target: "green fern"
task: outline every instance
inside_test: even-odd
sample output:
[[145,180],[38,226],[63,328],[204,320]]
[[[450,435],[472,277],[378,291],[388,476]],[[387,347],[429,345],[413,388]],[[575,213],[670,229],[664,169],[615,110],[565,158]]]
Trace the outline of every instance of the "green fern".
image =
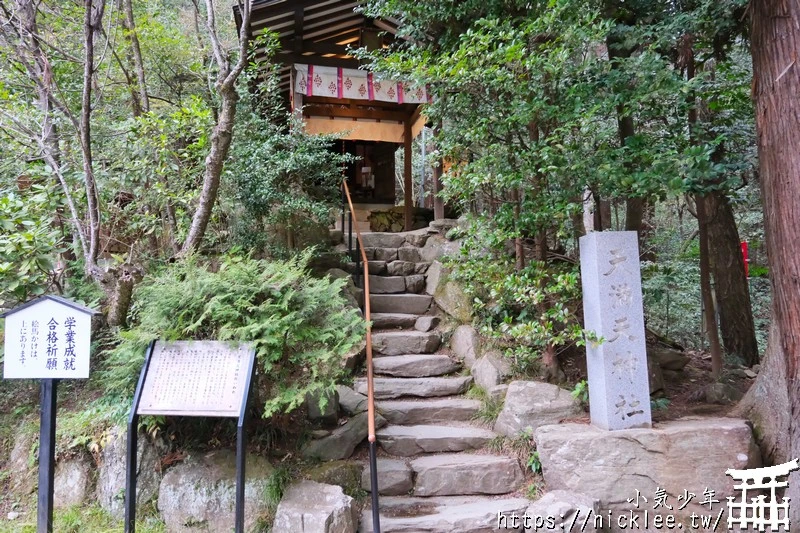
[[214,271],[193,258],[169,266],[143,282],[136,291],[132,313],[132,328],[120,333],[118,346],[109,353],[104,369],[104,381],[111,392],[131,393],[143,361],[146,346],[152,339],[173,340],[213,340],[249,342],[255,347],[260,371],[267,377],[269,393],[265,394],[264,417],[283,411],[288,412],[302,405],[307,394],[330,390],[345,372],[342,361],[361,341],[365,333],[365,324],[358,311],[348,306],[341,295],[346,279],[313,278],[307,268],[312,252],[307,251],[287,261],[264,261],[235,256],[225,257],[218,270]]

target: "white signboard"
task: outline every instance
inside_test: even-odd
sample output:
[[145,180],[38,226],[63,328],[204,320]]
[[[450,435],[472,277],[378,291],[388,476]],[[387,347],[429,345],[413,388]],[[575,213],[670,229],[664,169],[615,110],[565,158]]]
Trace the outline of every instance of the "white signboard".
[[92,310],[57,297],[43,297],[5,314],[5,325],[4,378],[49,379],[89,378]]

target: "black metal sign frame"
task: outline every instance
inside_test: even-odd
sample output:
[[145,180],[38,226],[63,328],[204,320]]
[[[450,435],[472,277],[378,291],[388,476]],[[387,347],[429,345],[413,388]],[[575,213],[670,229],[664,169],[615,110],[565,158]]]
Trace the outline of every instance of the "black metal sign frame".
[[[137,385],[133,400],[127,428],[127,458],[125,498],[125,533],[135,533],[137,465],[138,429],[139,414],[138,410],[141,397],[154,349],[157,341],[152,341],[147,348],[145,360]],[[246,457],[247,418],[247,408],[255,373],[255,348],[250,353],[243,397],[238,417],[236,459],[235,518],[235,533],[244,533],[244,525],[245,521],[244,508]]]

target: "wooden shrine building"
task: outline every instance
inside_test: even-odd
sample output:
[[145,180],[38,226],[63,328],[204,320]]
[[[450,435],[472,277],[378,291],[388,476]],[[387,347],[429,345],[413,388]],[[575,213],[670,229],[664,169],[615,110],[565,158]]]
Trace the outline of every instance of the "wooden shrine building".
[[[302,113],[304,126],[309,133],[336,134],[340,140],[337,149],[359,156],[359,161],[345,170],[354,199],[368,213],[370,209],[382,209],[395,206],[395,153],[399,146],[404,146],[403,192],[404,230],[413,229],[412,180],[412,141],[424,128],[426,120],[421,113],[421,104],[428,102],[430,97],[426,88],[381,78],[377,75],[359,68],[360,62],[350,54],[348,48],[366,48],[372,50],[388,46],[396,37],[399,21],[371,19],[356,11],[363,1],[343,0],[254,0],[250,26],[253,38],[268,30],[279,34],[280,48],[271,61],[280,64],[280,88],[289,109]],[[444,218],[441,201],[434,198],[434,218]],[[234,8],[237,27],[241,25],[238,9]],[[434,181],[434,191],[440,190],[437,172]]]

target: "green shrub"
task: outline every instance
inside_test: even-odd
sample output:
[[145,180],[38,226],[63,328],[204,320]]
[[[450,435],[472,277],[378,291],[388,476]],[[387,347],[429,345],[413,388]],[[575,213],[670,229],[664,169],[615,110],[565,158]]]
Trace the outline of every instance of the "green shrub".
[[549,347],[559,351],[566,346],[583,344],[586,335],[575,312],[578,307],[580,292],[577,269],[572,265],[564,263],[531,261],[521,270],[516,270],[514,260],[502,249],[506,240],[494,241],[492,233],[479,234],[483,229],[478,223],[470,228],[471,233],[462,244],[462,256],[447,264],[453,269],[452,278],[463,283],[465,292],[472,300],[476,323],[480,333],[491,339],[512,358],[517,369],[524,373],[535,369],[541,353]]
[[11,307],[43,294],[53,287],[55,281],[54,262],[60,250],[61,233],[53,226],[53,211],[59,206],[48,189],[39,185],[35,185],[21,196],[15,193],[10,193],[0,196],[0,307]]
[[260,370],[268,382],[264,416],[268,417],[280,411],[291,411],[303,402],[307,393],[331,390],[344,371],[342,360],[361,340],[365,332],[364,322],[357,310],[347,306],[340,293],[345,281],[311,277],[307,269],[311,250],[286,261],[268,261],[232,256],[225,257],[217,272],[200,264],[196,257],[169,266],[159,273],[143,281],[135,292],[132,313],[132,328],[120,333],[120,343],[108,356],[104,378],[109,388],[118,391],[131,391],[141,367],[146,346],[152,339],[175,340],[196,340],[207,339],[251,342],[255,346]]

